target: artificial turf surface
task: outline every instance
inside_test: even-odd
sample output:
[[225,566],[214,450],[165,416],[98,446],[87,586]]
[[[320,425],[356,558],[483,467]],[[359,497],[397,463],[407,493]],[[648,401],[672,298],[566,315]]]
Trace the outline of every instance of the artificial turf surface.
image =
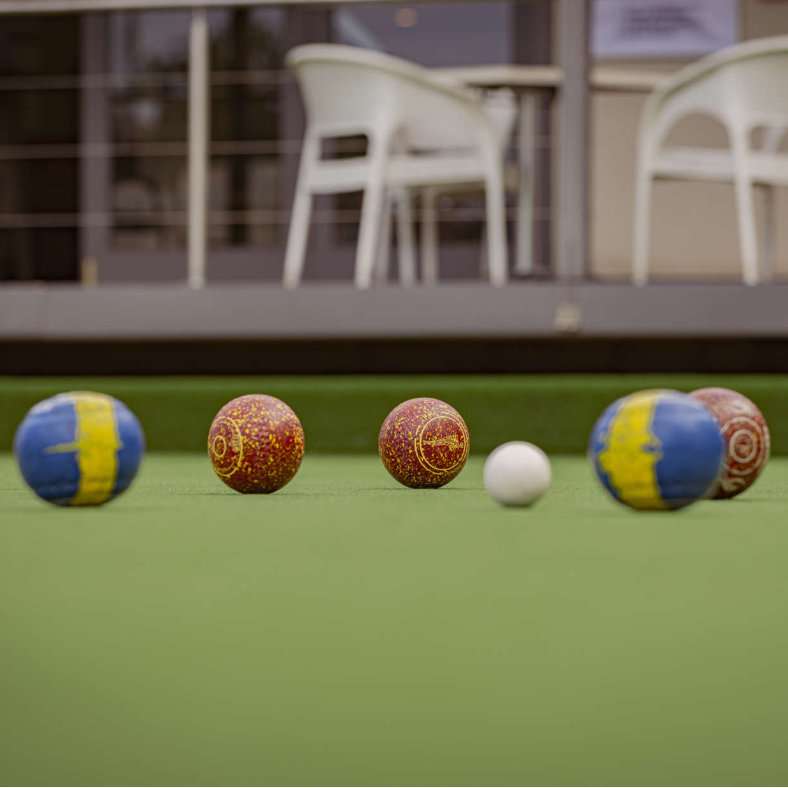
[[215,479],[204,455],[150,455],[129,494],[101,510],[59,510],[37,502],[21,483],[9,456],[0,462],[0,783],[22,785],[477,784],[784,784],[788,777],[788,521],[785,515],[788,460],[774,459],[756,487],[734,502],[704,502],[680,513],[634,514],[606,499],[582,458],[554,458],[555,485],[549,496],[530,510],[501,510],[481,490],[481,459],[474,458],[454,483],[439,491],[413,491],[396,486],[374,456],[308,456],[293,483],[272,497],[239,496]]

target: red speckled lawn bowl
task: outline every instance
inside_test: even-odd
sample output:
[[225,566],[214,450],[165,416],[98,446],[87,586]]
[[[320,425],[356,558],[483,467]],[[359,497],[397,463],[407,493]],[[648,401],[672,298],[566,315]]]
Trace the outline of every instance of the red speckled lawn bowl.
[[221,408],[212,422],[208,437],[208,451],[215,472],[226,485],[241,493],[272,493],[282,488],[294,477],[300,466],[304,452],[304,432],[299,419],[287,404],[270,395],[251,394],[236,398]]
[[445,485],[457,476],[463,468],[467,459],[470,443],[468,429],[461,415],[447,403],[431,398],[416,398],[402,403],[392,410],[381,427],[378,442],[380,456],[384,465],[391,475],[403,485],[414,488],[436,488]]

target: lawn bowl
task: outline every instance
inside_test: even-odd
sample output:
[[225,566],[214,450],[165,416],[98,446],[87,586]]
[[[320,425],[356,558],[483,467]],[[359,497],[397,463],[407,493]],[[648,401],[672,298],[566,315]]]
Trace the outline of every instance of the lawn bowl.
[[287,404],[273,396],[258,394],[251,394],[236,398],[221,408],[212,422],[208,437],[208,451],[215,473],[227,485],[238,492],[250,494],[275,492],[287,484],[296,474],[303,458],[305,444],[303,427],[296,414]]
[[705,406],[688,395],[670,391],[651,390],[632,394],[613,403],[603,414],[594,427],[590,438],[589,455],[598,478],[608,493],[620,502],[636,510],[677,510],[707,496],[717,483],[724,461],[724,445],[717,422]]
[[392,410],[381,426],[378,442],[379,452],[382,462],[391,475],[403,485],[413,488],[438,488],[448,483],[461,472],[467,459],[470,443],[469,432],[461,415],[451,406],[440,400],[432,398],[417,398],[403,402]]
[[770,455],[770,433],[764,416],[755,404],[745,396],[730,389],[714,387],[695,390],[690,396],[703,403],[711,412],[719,425],[725,445],[725,464],[718,483],[710,496],[719,499],[727,499],[735,497],[749,488],[760,475],[767,463]]
[[129,488],[137,473],[144,453],[145,441],[139,421],[123,403],[107,395],[91,392],[70,392],[57,395],[38,403],[27,414],[17,430],[14,442],[14,452],[25,483],[43,500],[59,506],[95,506],[108,503]]

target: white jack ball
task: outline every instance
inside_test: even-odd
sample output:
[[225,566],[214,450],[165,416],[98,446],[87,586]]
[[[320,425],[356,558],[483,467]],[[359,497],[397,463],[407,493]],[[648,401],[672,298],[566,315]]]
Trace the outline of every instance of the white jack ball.
[[526,506],[535,502],[549,489],[551,482],[551,467],[547,455],[538,447],[530,443],[521,441],[512,441],[498,446],[488,457],[484,466],[484,485],[489,494],[499,503],[509,506]]

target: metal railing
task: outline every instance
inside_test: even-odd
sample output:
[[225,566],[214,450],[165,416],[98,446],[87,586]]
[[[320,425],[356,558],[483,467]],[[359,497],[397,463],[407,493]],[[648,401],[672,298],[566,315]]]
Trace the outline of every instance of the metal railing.
[[[210,56],[208,10],[258,6],[333,6],[366,3],[370,0],[0,0],[0,15],[36,15],[159,10],[191,10],[189,38],[188,103],[188,219],[187,227],[188,283],[193,288],[204,288],[206,270],[210,149]],[[585,277],[588,246],[588,88],[590,0],[559,0],[559,37],[563,78],[559,111],[560,134],[558,152],[559,213],[561,223],[556,268],[557,277],[568,281]],[[392,3],[398,0],[372,0],[379,3]]]
[[398,0],[278,0],[274,2],[270,0],[0,0],[0,14],[42,14],[129,11],[174,10],[200,10],[275,5],[341,5],[357,3],[384,2],[394,2]]

